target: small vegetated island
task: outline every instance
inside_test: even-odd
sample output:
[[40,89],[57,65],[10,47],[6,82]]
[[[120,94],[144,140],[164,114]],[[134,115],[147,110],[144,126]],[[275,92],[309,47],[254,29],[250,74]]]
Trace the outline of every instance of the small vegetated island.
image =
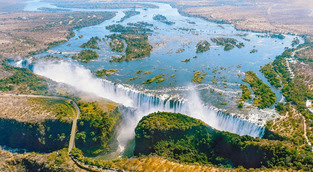
[[277,88],[281,88],[281,81],[279,76],[275,71],[273,68],[271,63],[270,63],[268,64],[267,64],[260,69],[260,70],[265,76],[268,80],[270,84],[276,87]]
[[82,48],[87,48],[96,49],[100,49],[98,45],[98,42],[96,41],[100,41],[102,40],[98,37],[91,37],[89,41],[85,43],[80,46]]
[[111,25],[106,28],[112,32],[120,32],[120,34],[116,34],[108,35],[107,37],[111,39],[110,46],[112,51],[123,52],[124,46],[125,46],[123,42],[124,41],[125,41],[127,46],[126,45],[125,55],[121,55],[120,57],[112,57],[111,61],[109,62],[118,62],[129,61],[137,59],[140,59],[150,55],[153,49],[152,45],[149,43],[148,36],[147,32],[151,32],[153,31],[149,29],[140,27],[145,24],[143,23],[138,23],[137,25],[135,24],[130,24],[133,26],[127,26],[127,27],[120,25]]
[[158,14],[160,15],[156,15],[152,18],[155,20],[168,25],[172,25],[176,23],[171,21],[170,20],[169,22],[165,16]]
[[195,71],[194,74],[194,79],[193,77],[192,82],[197,83],[201,83],[203,79],[204,79],[207,74],[206,72],[199,71]]
[[[288,141],[261,139],[248,136],[241,136],[227,132],[218,131],[210,127],[201,121],[181,114],[164,112],[153,113],[142,118],[135,130],[136,135],[135,140],[135,150],[134,154],[137,156],[155,154],[170,159],[177,160],[180,162],[206,164],[213,164],[226,167],[235,167],[242,166],[246,168],[256,168],[265,167],[269,168],[276,167],[283,167],[286,161],[289,161],[288,166],[293,167],[307,169],[313,165],[313,161],[310,161],[310,156],[312,156],[312,152],[307,152],[304,154],[299,154],[302,150],[298,150],[293,144]],[[293,161],[286,160],[291,159]]]
[[211,41],[214,43],[218,46],[224,46],[224,50],[227,51],[234,49],[235,47],[240,48],[244,47],[245,46],[244,43],[240,42],[237,42],[239,41],[233,38],[224,38],[220,37],[218,38],[211,38]]
[[190,62],[190,58],[188,58],[181,61],[182,62],[187,62],[185,63]]
[[243,108],[243,102],[251,99],[252,98],[251,95],[251,91],[250,91],[248,86],[245,84],[241,84],[240,87],[242,91],[242,93],[241,97],[238,102],[239,102],[238,107],[239,108]]
[[116,32],[123,33],[132,34],[145,33],[149,33],[153,32],[152,30],[148,28],[148,23],[146,26],[143,24],[146,24],[142,22],[138,23],[140,22],[136,23],[129,23],[128,26],[123,26],[119,24],[110,25],[106,27],[106,29],[112,32]]
[[273,38],[282,40],[285,39],[285,36],[282,34],[281,33],[277,34],[270,34],[268,33],[264,35],[257,35],[257,37],[265,38],[263,37],[269,38]]
[[285,36],[283,34],[279,33],[280,34],[271,34],[270,37],[273,38],[281,39],[281,40],[285,39]]
[[160,74],[158,75],[157,75],[154,77],[143,82],[142,84],[150,84],[154,82],[155,80],[157,84],[158,83],[165,81],[163,80],[165,80],[164,75],[166,74]]
[[196,48],[196,50],[197,48],[196,53],[200,53],[205,52],[209,50],[210,50],[210,48],[211,44],[207,41],[201,41],[197,43]]
[[127,19],[140,14],[140,12],[138,11],[131,10],[129,11],[124,11],[125,16],[121,18],[120,22],[122,22]]
[[256,49],[252,49],[250,52],[250,54],[257,53],[259,51]]
[[83,50],[79,53],[71,57],[75,60],[79,61],[83,63],[87,63],[91,61],[92,60],[97,59],[99,56],[97,52],[89,49],[87,50]]
[[95,70],[95,74],[99,77],[101,77],[105,75],[108,76],[118,73],[116,72],[119,70],[115,69],[107,69],[109,70],[105,69],[100,70],[96,71]]
[[[140,28],[146,28],[148,31],[147,27],[152,27],[155,25],[146,22],[140,21],[139,22],[133,23],[127,23],[128,27],[129,26]],[[149,32],[151,32],[153,31],[149,29]]]
[[274,105],[275,101],[276,101],[276,97],[275,93],[271,90],[269,86],[264,83],[263,82],[261,79],[259,79],[255,73],[251,71],[247,71],[249,72],[246,72],[246,77],[242,80],[250,84],[250,86],[255,95],[254,104],[259,108],[267,108],[273,105]]

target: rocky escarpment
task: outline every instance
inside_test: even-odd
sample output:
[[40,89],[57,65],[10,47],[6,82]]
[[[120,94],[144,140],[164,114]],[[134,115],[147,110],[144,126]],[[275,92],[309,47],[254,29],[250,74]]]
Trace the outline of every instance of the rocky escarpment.
[[11,148],[26,149],[27,151],[44,152],[50,152],[61,149],[68,146],[71,129],[71,123],[57,120],[48,119],[42,122],[31,123],[29,122],[22,122],[12,119],[6,119],[0,118],[0,145],[4,145]]

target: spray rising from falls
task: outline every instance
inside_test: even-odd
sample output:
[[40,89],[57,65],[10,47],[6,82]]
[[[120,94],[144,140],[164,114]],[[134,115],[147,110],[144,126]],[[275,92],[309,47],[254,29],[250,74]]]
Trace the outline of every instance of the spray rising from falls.
[[34,73],[44,76],[58,82],[64,83],[70,85],[80,91],[90,93],[110,100],[125,106],[121,108],[123,119],[122,126],[120,127],[118,140],[122,147],[126,145],[128,141],[134,138],[134,130],[137,124],[143,116],[147,115],[150,113],[159,111],[176,112],[184,114],[201,120],[216,129],[224,131],[227,131],[241,135],[249,135],[255,137],[262,137],[264,132],[263,128],[255,124],[249,122],[213,109],[208,107],[205,107],[196,91],[190,91],[189,95],[187,100],[183,102],[170,100],[163,100],[157,97],[132,90],[121,85],[116,85],[111,82],[97,78],[87,69],[76,63],[72,63],[63,61],[59,62],[49,62],[46,61],[42,62],[38,62],[33,65],[33,69]]

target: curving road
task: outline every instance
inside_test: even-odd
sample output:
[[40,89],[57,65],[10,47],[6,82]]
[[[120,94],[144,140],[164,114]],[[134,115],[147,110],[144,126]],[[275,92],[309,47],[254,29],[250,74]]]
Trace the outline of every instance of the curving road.
[[55,96],[50,96],[36,95],[32,95],[14,94],[0,94],[1,97],[19,97],[42,98],[59,99],[67,101],[69,101],[74,107],[76,111],[76,116],[73,121],[72,126],[70,137],[69,145],[68,150],[69,153],[75,145],[75,138],[77,127],[77,121],[81,113],[79,108],[77,104],[72,100],[68,98],[61,97]]
[[69,99],[67,99],[71,101],[69,102],[75,107],[76,111],[76,116],[73,121],[72,126],[70,138],[68,150],[69,153],[71,151],[75,144],[75,137],[77,129],[77,121],[81,113],[79,108],[77,104],[73,100]]

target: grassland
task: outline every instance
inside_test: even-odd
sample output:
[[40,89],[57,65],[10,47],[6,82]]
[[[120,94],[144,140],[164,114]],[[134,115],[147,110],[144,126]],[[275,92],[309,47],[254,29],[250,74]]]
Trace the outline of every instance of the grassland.
[[73,106],[68,102],[64,100],[59,99],[39,98],[22,97],[14,96],[0,96],[0,118],[9,119],[14,119],[20,122],[41,122],[48,119],[59,119],[59,120],[71,122],[75,116],[75,110]]

